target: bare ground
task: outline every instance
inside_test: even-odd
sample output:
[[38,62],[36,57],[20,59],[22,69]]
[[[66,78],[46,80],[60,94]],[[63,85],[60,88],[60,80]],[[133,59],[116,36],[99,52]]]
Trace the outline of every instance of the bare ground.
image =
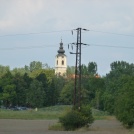
[[56,120],[20,120],[4,119],[0,119],[0,134],[84,134],[82,133],[87,134],[131,134],[134,132],[131,132],[123,127],[120,122],[115,119],[107,120],[96,120],[88,130],[81,129],[77,131],[54,131],[48,130],[48,127],[51,125],[55,124],[58,121]]

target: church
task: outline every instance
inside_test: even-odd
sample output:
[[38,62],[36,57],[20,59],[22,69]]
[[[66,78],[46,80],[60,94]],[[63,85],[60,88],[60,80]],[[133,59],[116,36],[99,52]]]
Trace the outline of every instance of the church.
[[65,54],[65,50],[64,50],[62,41],[61,39],[59,50],[57,51],[58,53],[55,57],[55,74],[58,76],[66,76],[67,66],[67,56]]

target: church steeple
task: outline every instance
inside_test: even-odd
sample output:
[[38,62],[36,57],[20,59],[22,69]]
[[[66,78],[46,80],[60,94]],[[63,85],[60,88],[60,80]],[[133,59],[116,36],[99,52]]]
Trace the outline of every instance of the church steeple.
[[57,52],[60,54],[64,54],[65,52],[65,50],[63,48],[62,38],[61,41],[59,49]]
[[59,50],[57,51],[58,53],[55,57],[55,74],[58,75],[66,76],[67,64],[67,58],[65,54],[65,50],[63,48],[62,38],[61,40]]

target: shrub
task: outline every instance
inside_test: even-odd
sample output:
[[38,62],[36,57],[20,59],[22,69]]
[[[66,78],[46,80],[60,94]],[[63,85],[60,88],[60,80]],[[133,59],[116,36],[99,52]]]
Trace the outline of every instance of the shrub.
[[125,80],[126,78],[128,82],[126,83],[124,83],[123,88],[121,88],[118,94],[119,94],[117,98],[116,97],[115,109],[115,113],[117,118],[126,126],[131,128],[134,127],[134,77],[126,77]]
[[81,111],[76,110],[72,110],[70,111],[65,115],[59,118],[60,123],[62,124],[66,131],[67,130],[74,130],[81,127],[85,126],[89,126],[93,121],[92,113],[90,107],[91,106],[82,106],[80,110]]
[[89,105],[84,105],[81,107],[81,111],[80,111],[83,117],[84,115],[85,119],[84,121],[86,123],[83,125],[88,125],[89,126],[92,122],[93,124],[94,119],[92,115],[92,111]]

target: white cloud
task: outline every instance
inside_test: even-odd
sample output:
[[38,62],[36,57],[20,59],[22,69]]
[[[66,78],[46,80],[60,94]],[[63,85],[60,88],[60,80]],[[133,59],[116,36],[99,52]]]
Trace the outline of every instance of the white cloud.
[[[26,25],[30,27],[31,27],[33,23],[32,22],[35,18],[36,14],[37,16],[38,14],[43,8],[42,1],[28,0],[13,0],[11,4],[11,2],[7,3],[6,1],[6,4],[3,0],[3,6],[5,6],[5,7],[4,11],[1,12],[6,13],[2,16],[4,17],[0,20],[0,28],[2,31],[9,30],[13,30],[11,31],[15,30],[15,32],[18,28],[18,31],[23,29],[25,26]],[[27,28],[26,26],[25,31]],[[11,5],[6,5],[9,4]],[[6,10],[8,11],[5,11]]]
[[5,20],[1,20],[3,21],[0,21],[0,29],[3,29],[11,27],[13,25],[12,22],[13,21],[8,20],[10,21]]
[[123,32],[132,32],[134,19],[133,15],[134,11],[132,7],[134,3],[132,0],[124,1],[118,0],[120,1],[110,0],[109,1],[103,0],[77,0],[77,2],[74,0],[40,0],[13,0],[8,3],[3,0],[1,3],[6,8],[2,8],[0,12],[3,12],[2,18],[0,20],[0,30],[3,31],[10,30],[14,31],[19,32],[19,30],[24,31],[28,31],[41,30],[50,29],[54,28],[55,30],[59,29],[74,28],[81,26],[93,28],[100,30],[107,31],[112,31],[112,32],[118,29]]

